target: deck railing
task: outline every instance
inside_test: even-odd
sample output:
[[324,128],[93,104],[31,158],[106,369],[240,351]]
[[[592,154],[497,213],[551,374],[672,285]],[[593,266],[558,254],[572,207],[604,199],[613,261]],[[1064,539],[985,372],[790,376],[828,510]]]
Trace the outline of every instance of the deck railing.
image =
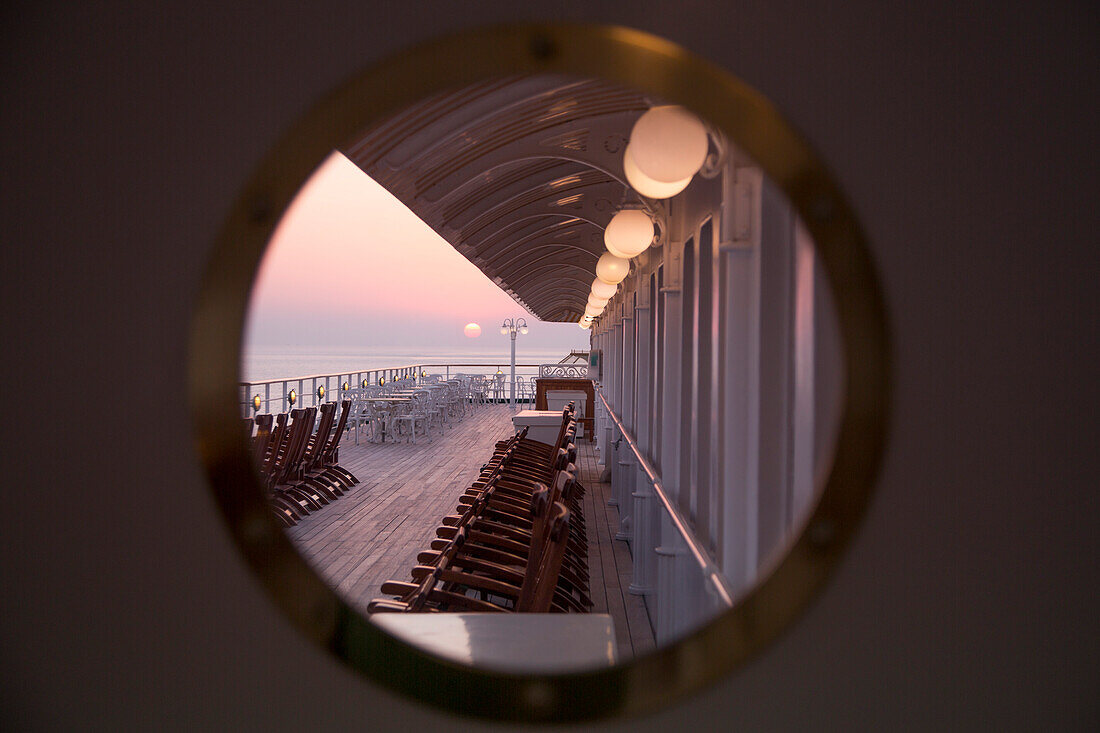
[[539,370],[539,377],[544,378],[574,378],[585,379],[589,378],[589,368],[587,363],[575,364],[562,364],[541,364]]
[[[413,377],[420,381],[422,374],[439,375],[445,380],[460,374],[494,377],[498,372],[504,375],[506,402],[510,383],[509,362],[495,364],[447,363],[422,363],[380,368],[242,382],[239,383],[239,398],[243,417],[258,412],[285,412],[290,407],[288,396],[292,389],[296,396],[295,407],[316,406],[323,402],[338,400],[337,393],[342,392],[345,384],[350,388],[361,387],[365,381],[368,385],[377,385],[382,378],[387,384],[402,378]],[[539,376],[540,364],[516,364],[517,377],[533,380]],[[516,400],[519,402],[534,402],[534,387]],[[258,396],[260,400],[258,410],[254,406],[253,399]],[[319,396],[319,387],[324,387],[324,396]]]
[[612,503],[618,506],[621,530],[616,539],[628,540],[633,563],[633,574],[629,592],[645,596],[657,643],[662,644],[677,638],[733,606],[734,594],[721,570],[703,543],[695,536],[690,523],[666,491],[660,475],[639,448],[634,438],[608,403],[601,389],[597,388],[596,435],[602,438],[601,453],[606,465],[611,467]]

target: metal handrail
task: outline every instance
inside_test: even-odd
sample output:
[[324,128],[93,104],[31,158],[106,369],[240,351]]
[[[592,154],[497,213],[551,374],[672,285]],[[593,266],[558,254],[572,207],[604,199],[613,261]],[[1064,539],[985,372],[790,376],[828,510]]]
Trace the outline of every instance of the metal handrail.
[[[360,374],[428,368],[447,367],[457,367],[500,368],[505,364],[502,362],[483,364],[459,363],[423,363],[362,369],[343,370],[341,372],[277,378],[273,379],[237,382],[239,386],[250,386],[317,379],[345,376],[353,374]],[[517,368],[538,368],[541,364],[516,364]]]
[[[339,372],[277,378],[252,381],[239,381],[236,388],[251,395],[254,389],[259,388],[263,390],[260,404],[270,410],[272,403],[285,404],[287,400],[286,395],[271,395],[273,385],[282,385],[283,393],[291,385],[298,384],[299,399],[303,400],[302,405],[306,406],[308,400],[313,404],[319,404],[320,397],[315,393],[318,383],[323,383],[328,394],[330,382],[335,377],[338,389],[331,392],[334,397],[339,395],[339,382],[342,377],[355,377],[355,387],[358,387],[359,379],[365,375],[369,380],[383,375],[388,379],[402,379],[402,371],[407,376],[416,376],[426,368],[441,369],[466,368],[489,371],[496,370],[499,374],[505,363],[500,361],[485,363],[419,363],[363,369],[343,370]],[[242,414],[247,417],[253,396],[241,400]],[[531,369],[539,369],[541,363],[519,363],[516,368]],[[312,383],[310,391],[305,389],[305,383]]]
[[601,389],[598,385],[595,391],[623,440],[629,448],[652,486],[656,495],[668,514],[674,526],[683,538],[688,548],[703,571],[707,574],[720,598],[727,606],[732,607],[734,594],[716,562],[694,536],[689,524],[664,490],[660,476],[642,453],[634,440],[608,402]]

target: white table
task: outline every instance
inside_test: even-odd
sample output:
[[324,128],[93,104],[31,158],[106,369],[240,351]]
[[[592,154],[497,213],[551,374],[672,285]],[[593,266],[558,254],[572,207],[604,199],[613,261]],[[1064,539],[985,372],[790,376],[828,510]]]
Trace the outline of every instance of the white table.
[[394,636],[425,651],[451,660],[480,668],[513,673],[550,673],[602,668],[614,665],[618,659],[612,618],[606,614],[542,613],[377,613],[370,616],[371,621]]
[[547,409],[561,411],[572,401],[576,406],[576,417],[578,421],[578,437],[583,436],[583,420],[586,416],[585,411],[587,399],[587,392],[580,390],[546,390]]
[[528,427],[527,439],[528,439],[553,445],[557,439],[561,429],[562,421],[562,411],[548,410],[544,411],[534,410],[523,410],[511,417],[517,434],[524,427]]

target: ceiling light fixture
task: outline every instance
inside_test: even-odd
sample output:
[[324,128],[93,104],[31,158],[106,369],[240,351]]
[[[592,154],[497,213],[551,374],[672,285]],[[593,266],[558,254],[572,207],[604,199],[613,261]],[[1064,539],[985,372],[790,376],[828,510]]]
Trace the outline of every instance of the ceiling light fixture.
[[604,282],[612,285],[616,285],[624,280],[629,273],[630,266],[629,259],[616,256],[606,251],[598,260],[596,268],[596,274],[598,278]]
[[609,222],[604,233],[604,241],[608,251],[615,256],[627,259],[637,256],[646,250],[652,242],[654,237],[654,228],[652,220],[646,212],[638,209],[625,209],[616,213]]

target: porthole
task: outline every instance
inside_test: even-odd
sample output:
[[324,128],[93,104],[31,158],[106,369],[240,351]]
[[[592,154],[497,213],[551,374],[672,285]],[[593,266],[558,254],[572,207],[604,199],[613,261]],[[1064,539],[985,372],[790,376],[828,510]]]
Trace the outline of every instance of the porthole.
[[[700,688],[759,653],[799,618],[835,569],[870,500],[885,437],[889,371],[887,330],[875,273],[855,214],[819,158],[767,100],[731,75],[661,38],[616,26],[500,26],[442,38],[377,63],[319,102],[279,140],[245,185],[219,234],[196,311],[191,343],[190,395],[201,457],[234,540],[276,603],[301,632],[376,683],[405,695],[461,714],[524,721],[571,721],[651,711]],[[786,197],[811,236],[832,294],[843,358],[843,398],[832,461],[811,509],[768,572],[739,597],[733,608],[667,646],[627,663],[602,670],[555,674],[517,674],[457,664],[408,645],[381,630],[345,601],[304,561],[270,515],[240,430],[239,356],[250,287],[271,234],[302,185],[330,152],[389,116],[437,93],[503,75],[553,74],[606,80],[691,109],[746,152]],[[618,153],[627,141],[613,136],[599,142],[602,150]],[[245,396],[250,409],[259,396]]]

